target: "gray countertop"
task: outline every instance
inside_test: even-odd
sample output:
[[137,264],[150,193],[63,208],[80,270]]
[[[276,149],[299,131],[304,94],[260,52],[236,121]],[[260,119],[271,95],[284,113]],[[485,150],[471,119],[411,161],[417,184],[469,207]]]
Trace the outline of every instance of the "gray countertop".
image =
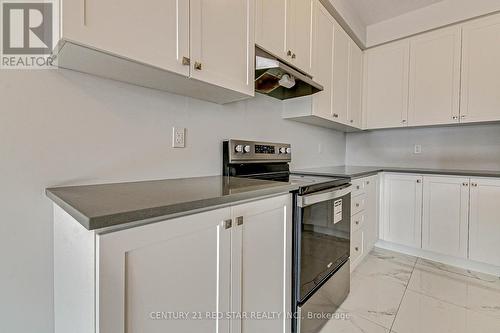
[[300,169],[294,170],[293,172],[298,173],[314,175],[328,176],[357,178],[364,177],[376,174],[380,172],[393,172],[404,173],[429,174],[454,175],[476,177],[500,177],[500,171],[474,170],[442,169],[416,168],[389,167],[377,166],[348,166],[336,166]]
[[[109,184],[59,187],[46,189],[47,196],[85,227],[89,230],[105,228],[140,221],[152,222],[229,205],[235,202],[255,199],[261,197],[279,194],[297,190],[299,186],[291,183],[219,176],[133,182]],[[383,171],[406,173],[455,175],[475,177],[500,177],[500,171],[441,169],[387,167],[374,166],[333,166],[293,170],[296,173],[327,176],[358,178],[373,175]]]
[[145,220],[152,222],[226,205],[239,201],[249,200],[261,197],[285,193],[298,189],[298,185],[290,183],[271,181],[219,176],[147,181],[94,185],[59,187],[46,189],[47,196],[79,222],[88,230],[92,230]]

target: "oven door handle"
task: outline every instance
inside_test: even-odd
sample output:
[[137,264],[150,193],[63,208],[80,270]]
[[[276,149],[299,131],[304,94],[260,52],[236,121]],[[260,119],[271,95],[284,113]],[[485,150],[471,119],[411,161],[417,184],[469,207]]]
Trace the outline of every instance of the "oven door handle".
[[351,193],[351,183],[341,188],[333,190],[327,190],[297,197],[297,206],[302,208],[318,203],[331,200],[342,197],[350,193]]

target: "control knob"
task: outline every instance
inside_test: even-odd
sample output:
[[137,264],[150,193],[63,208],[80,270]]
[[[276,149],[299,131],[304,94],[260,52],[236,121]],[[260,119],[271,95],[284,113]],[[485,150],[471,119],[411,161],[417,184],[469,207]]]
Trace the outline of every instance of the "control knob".
[[251,149],[250,145],[245,145],[244,148],[244,152],[246,153],[250,153]]
[[243,151],[243,145],[236,145],[235,147],[235,151],[238,153],[242,153]]
[[280,149],[279,147],[279,153],[281,154],[285,154],[286,152],[286,148],[285,147],[281,147]]
[[286,152],[287,154],[291,154],[291,149],[289,146],[287,149],[286,147]]

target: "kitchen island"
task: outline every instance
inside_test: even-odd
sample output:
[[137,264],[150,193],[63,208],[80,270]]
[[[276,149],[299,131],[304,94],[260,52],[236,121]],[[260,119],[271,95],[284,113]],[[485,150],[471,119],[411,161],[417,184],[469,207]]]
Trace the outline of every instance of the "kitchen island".
[[[252,332],[290,332],[292,241],[292,201],[290,191],[296,190],[298,185],[289,183],[232,177],[214,176],[207,177],[51,188],[45,191],[54,202],[54,290],[55,333],[126,332],[227,332],[236,328]],[[231,314],[248,314],[252,313],[276,313],[272,319],[245,318]]]

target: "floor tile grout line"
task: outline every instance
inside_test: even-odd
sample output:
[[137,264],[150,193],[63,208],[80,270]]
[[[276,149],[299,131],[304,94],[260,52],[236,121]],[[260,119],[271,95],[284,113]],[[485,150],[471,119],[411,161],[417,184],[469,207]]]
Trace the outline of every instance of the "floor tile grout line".
[[[389,328],[386,327],[377,322],[373,321],[372,320],[371,318],[358,314],[360,317],[377,325],[384,328],[384,329],[389,330],[386,332],[390,333],[392,332],[392,328],[394,324],[396,317],[403,300],[405,294],[414,271],[419,258],[420,257],[408,255],[408,256],[413,258],[416,260],[410,265],[411,267],[410,276],[405,286],[405,290],[404,291],[393,320]],[[356,274],[359,274],[364,277],[367,278],[372,277],[359,272]],[[365,257],[365,259],[363,261],[367,259]],[[389,251],[392,252],[394,251]]]
[[420,257],[416,257],[416,259],[413,265],[411,273],[402,296],[401,301],[400,301],[393,320],[391,326],[389,330],[389,333],[393,332],[393,327],[396,321],[397,316],[399,312],[400,308],[405,296],[412,277],[415,269],[415,267],[419,258]]
[[[393,329],[403,302],[408,290],[435,300],[441,302],[464,309],[483,316],[491,318],[497,318],[496,316],[485,313],[469,307],[456,304],[438,298],[421,291],[409,288],[411,280],[415,271],[421,269],[417,267],[419,264],[425,266],[425,261],[433,261],[417,256],[411,256],[416,259],[412,265],[410,276],[408,282],[405,287],[402,297],[400,301],[393,320],[387,333],[398,333]],[[479,277],[472,275],[473,271],[472,272],[467,270],[467,274],[460,272],[450,270],[437,266],[433,265],[429,265],[428,267],[437,271],[452,275],[452,276],[461,277],[470,280],[477,280],[477,283],[487,283],[491,281],[484,280]],[[384,327],[378,323],[373,321],[369,318],[359,315],[364,319],[373,323],[379,326]],[[360,274],[362,276],[368,277],[370,275]]]

